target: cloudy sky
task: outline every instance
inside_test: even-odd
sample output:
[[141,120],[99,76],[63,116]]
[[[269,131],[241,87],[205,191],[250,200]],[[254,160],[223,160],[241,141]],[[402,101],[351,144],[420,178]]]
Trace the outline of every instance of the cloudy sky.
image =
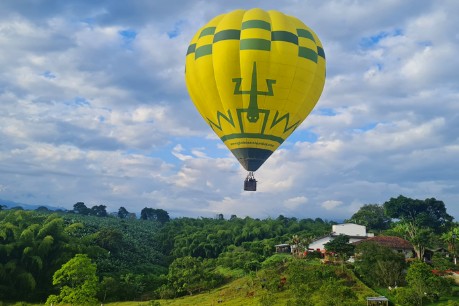
[[[171,216],[213,217],[217,214],[271,218],[279,215],[340,220],[348,218],[364,204],[382,203],[399,195],[420,199],[434,197],[445,202],[449,213],[459,219],[459,18],[459,0],[427,1],[423,0],[327,1],[319,0],[209,1],[170,1],[2,0],[0,6],[0,199],[29,204],[51,205],[71,209],[76,202],[83,201],[87,206],[106,205],[108,211],[117,211],[121,205],[133,213],[149,207],[166,209]],[[189,98],[184,81],[184,66],[186,50],[194,33],[214,16],[239,8],[248,9],[254,7],[278,10],[301,19],[317,33],[322,40],[327,58],[327,80],[323,94],[313,113],[256,173],[258,192],[246,192],[242,190],[245,171],[201,118]]]

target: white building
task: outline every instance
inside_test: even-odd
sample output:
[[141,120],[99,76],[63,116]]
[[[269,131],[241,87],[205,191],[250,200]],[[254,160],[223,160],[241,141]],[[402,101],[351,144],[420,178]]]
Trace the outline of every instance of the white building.
[[310,243],[308,249],[310,250],[314,250],[323,252],[325,250],[324,245],[335,238],[341,234],[349,236],[349,243],[360,241],[370,237],[374,237],[373,233],[366,233],[366,228],[365,226],[349,223],[344,224],[332,225],[332,232],[325,236],[319,238]]

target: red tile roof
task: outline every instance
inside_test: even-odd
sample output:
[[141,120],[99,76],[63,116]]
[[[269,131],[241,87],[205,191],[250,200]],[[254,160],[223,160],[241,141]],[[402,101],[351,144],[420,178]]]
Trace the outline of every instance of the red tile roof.
[[377,236],[369,238],[368,238],[364,240],[358,241],[352,244],[357,245],[364,242],[373,242],[378,244],[384,246],[395,249],[413,249],[413,248],[412,244],[408,241],[404,239],[394,236]]

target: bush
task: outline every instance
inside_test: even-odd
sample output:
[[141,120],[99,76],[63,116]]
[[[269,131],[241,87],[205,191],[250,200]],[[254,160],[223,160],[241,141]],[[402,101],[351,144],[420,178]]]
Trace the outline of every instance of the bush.
[[442,272],[446,270],[448,270],[454,268],[454,265],[451,259],[452,258],[446,258],[445,255],[437,253],[435,253],[432,259],[432,262],[433,268]]
[[422,301],[422,299],[414,289],[408,287],[404,287],[402,288],[398,288],[396,294],[396,298],[398,303],[402,306],[412,306],[421,305]]
[[307,252],[306,257],[307,260],[312,259],[310,260],[315,259],[319,259],[323,258],[323,254],[321,252],[317,251],[309,251],[311,252]]
[[286,263],[292,260],[292,256],[288,254],[276,254],[266,259],[262,264],[262,268],[266,269],[273,268],[277,268],[281,267]]
[[157,289],[157,293],[158,293],[160,298],[163,299],[171,299],[176,297],[176,295],[175,290],[171,288],[166,285],[164,285]]

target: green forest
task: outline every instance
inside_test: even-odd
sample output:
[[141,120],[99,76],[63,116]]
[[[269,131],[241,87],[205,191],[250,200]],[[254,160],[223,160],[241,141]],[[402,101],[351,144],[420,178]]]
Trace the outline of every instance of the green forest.
[[[314,218],[300,219],[282,216],[272,219],[217,215],[213,218],[170,218],[168,212],[162,209],[145,207],[137,218],[124,207],[113,213],[108,213],[104,205],[88,207],[81,201],[73,205],[73,211],[52,211],[45,207],[29,210],[0,206],[0,305],[95,305],[126,302],[126,305],[211,305],[218,303],[225,305],[366,305],[366,297],[385,295],[392,305],[459,305],[459,290],[453,276],[456,269],[456,250],[459,226],[447,212],[443,202],[434,198],[422,200],[398,196],[380,204],[365,204],[344,222],[363,225],[377,236],[395,236],[408,240],[415,250],[411,259],[387,247],[369,242],[350,244],[348,236],[340,235],[325,245],[326,254],[309,250],[308,246],[315,239],[328,235],[336,222]],[[293,252],[275,253],[277,244],[289,244]]]

